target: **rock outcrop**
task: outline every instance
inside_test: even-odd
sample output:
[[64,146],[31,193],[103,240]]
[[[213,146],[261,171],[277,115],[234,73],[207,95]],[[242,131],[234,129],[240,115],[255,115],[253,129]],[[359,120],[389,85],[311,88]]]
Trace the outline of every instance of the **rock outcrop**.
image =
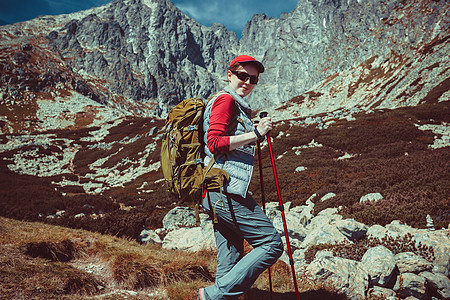
[[[427,229],[416,229],[396,221],[385,226],[375,225],[370,227],[350,219],[343,220],[336,209],[327,209],[316,216],[310,215],[309,220],[303,225],[301,216],[305,217],[304,211],[309,211],[313,205],[311,201],[307,205],[290,208],[289,202],[284,205],[291,246],[296,271],[312,280],[328,284],[345,293],[349,299],[363,299],[368,296],[377,296],[387,299],[414,297],[409,299],[449,299],[450,289],[450,282],[445,271],[448,266],[449,252],[444,253],[438,248],[450,244],[449,229],[444,229],[432,231]],[[211,220],[203,213],[201,225],[196,228],[192,209],[185,207],[176,207],[166,215],[164,228],[158,229],[159,233],[166,236],[161,241],[163,248],[178,249],[189,251],[196,251],[216,248]],[[280,212],[275,209],[277,203],[267,203],[267,213],[285,242],[283,226],[278,226]],[[372,239],[358,259],[355,254],[361,246],[355,244],[364,239]],[[406,239],[414,245],[415,252],[407,251],[405,243]],[[280,258],[288,263],[289,259],[286,253]],[[441,268],[443,256],[447,262],[446,266]],[[377,231],[377,238],[369,233]],[[394,235],[398,239],[391,239]],[[312,249],[319,249],[315,253]],[[341,250],[348,246],[347,250]]]

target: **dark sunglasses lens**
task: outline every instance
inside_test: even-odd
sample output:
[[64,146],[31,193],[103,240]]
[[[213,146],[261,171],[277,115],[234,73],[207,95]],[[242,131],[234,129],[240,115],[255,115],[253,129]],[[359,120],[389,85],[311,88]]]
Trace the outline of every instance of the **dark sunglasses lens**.
[[250,78],[250,83],[253,84],[257,84],[258,80],[258,76],[253,76],[248,74],[244,72],[239,72],[235,71],[237,72],[233,72],[240,80],[245,82],[246,81]]

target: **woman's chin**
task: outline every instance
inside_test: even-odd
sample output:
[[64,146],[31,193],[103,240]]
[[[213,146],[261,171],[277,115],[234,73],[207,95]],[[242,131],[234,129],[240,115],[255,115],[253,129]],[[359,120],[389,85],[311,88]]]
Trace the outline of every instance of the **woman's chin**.
[[239,96],[244,97],[248,95],[251,91],[251,90],[243,88],[240,88],[236,91]]

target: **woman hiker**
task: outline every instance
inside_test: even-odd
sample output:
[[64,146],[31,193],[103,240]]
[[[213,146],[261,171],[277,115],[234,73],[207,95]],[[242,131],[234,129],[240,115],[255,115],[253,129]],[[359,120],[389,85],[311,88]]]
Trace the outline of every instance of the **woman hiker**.
[[[283,245],[280,236],[269,219],[248,192],[248,188],[252,175],[256,140],[263,140],[264,136],[272,129],[272,122],[270,117],[262,118],[256,128],[251,119],[251,108],[244,98],[251,93],[258,81],[259,74],[265,72],[262,63],[247,55],[240,55],[231,62],[227,73],[228,85],[208,102],[204,115],[205,167],[214,156],[215,162],[213,167],[225,170],[229,176],[228,182],[222,187],[222,191],[216,190],[208,190],[202,204],[204,209],[218,221],[213,225],[217,248],[217,267],[215,284],[198,290],[198,299],[203,300],[235,299],[250,289],[257,278],[262,272],[274,264],[283,252]],[[244,239],[255,249],[244,256]],[[237,125],[229,126],[237,115],[240,119]],[[228,128],[234,128],[233,132],[227,133]]]

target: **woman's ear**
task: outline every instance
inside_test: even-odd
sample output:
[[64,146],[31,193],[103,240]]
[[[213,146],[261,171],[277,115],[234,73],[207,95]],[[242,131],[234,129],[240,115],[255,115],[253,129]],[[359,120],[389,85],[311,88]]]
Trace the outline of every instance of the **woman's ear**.
[[229,82],[231,82],[231,78],[232,74],[230,70],[229,69],[227,73],[228,81]]

